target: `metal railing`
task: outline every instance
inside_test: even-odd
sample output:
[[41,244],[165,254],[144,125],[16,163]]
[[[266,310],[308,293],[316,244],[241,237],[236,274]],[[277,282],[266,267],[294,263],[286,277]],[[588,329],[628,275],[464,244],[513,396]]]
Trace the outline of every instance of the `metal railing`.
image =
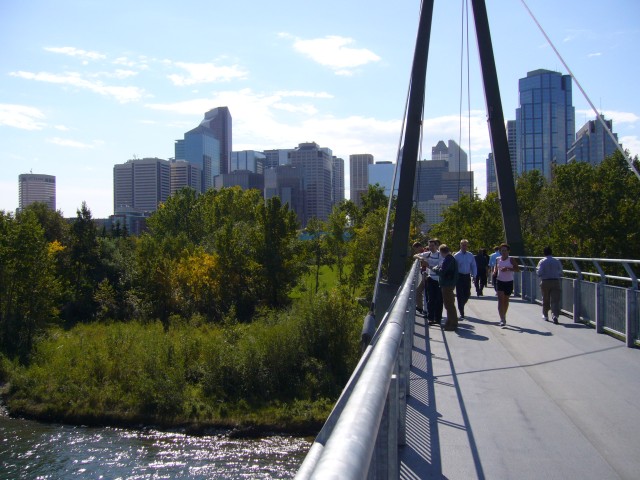
[[412,267],[367,347],[342,394],[322,429],[316,438],[297,474],[295,479],[352,479],[399,478],[398,446],[405,444],[406,429],[405,424],[406,398],[409,391],[409,375],[414,328],[415,306],[415,294],[418,272],[418,261]]
[[[640,270],[640,260],[579,258],[573,257],[556,257],[566,266],[572,265],[572,269],[563,269],[562,286],[562,299],[561,308],[563,313],[574,318],[574,322],[584,323],[594,326],[597,333],[606,333],[622,339],[628,347],[640,346],[640,294],[636,270]],[[520,261],[523,270],[515,276],[514,293],[532,302],[541,302],[542,297],[536,272],[537,263],[542,257],[520,256]],[[624,269],[628,276],[606,273],[605,269],[612,271]]]
[[[399,477],[398,447],[404,445],[406,432],[405,423],[406,401],[409,391],[409,374],[414,327],[415,298],[419,263],[415,262],[367,347],[330,415],[311,447],[295,478],[300,479],[370,479]],[[633,268],[640,269],[640,260],[590,259],[567,257],[556,257],[565,265],[571,265],[574,269],[564,269],[561,281],[563,290],[561,308],[563,313],[578,322],[590,324],[600,333],[607,333],[623,339],[629,347],[639,345],[640,319],[638,277]],[[520,256],[521,270],[514,278],[514,293],[531,302],[541,302],[541,293],[536,270],[537,263],[542,257]],[[602,264],[608,264],[607,270],[624,268],[629,277],[605,273]],[[589,272],[590,267],[598,272]]]

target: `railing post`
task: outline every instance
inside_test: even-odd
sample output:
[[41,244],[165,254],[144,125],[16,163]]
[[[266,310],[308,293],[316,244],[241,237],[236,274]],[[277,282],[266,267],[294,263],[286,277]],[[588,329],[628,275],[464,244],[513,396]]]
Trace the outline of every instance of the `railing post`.
[[604,309],[603,310],[604,304],[603,299],[602,299],[604,291],[603,284],[599,282],[595,284],[595,289],[596,293],[595,296],[596,306],[595,304],[596,317],[595,321],[597,333],[604,333],[604,324],[605,320]]
[[581,279],[573,279],[573,319],[574,323],[579,323],[581,318]]
[[399,424],[398,420],[400,411],[399,406],[399,384],[397,375],[393,375],[390,384],[388,406],[389,413],[387,455],[386,476],[383,478],[391,479],[395,479],[399,478],[398,445],[398,428]]
[[632,288],[626,289],[626,317],[625,321],[626,327],[626,345],[631,348],[635,346],[635,341],[638,335],[636,318],[636,314],[638,306],[636,300],[636,292]]

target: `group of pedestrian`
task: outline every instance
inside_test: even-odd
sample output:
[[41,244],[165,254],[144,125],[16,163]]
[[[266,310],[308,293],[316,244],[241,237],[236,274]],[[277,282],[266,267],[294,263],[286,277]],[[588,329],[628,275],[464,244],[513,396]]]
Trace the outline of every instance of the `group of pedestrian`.
[[[489,278],[498,298],[499,325],[505,328],[507,321],[506,317],[509,305],[509,299],[513,292],[514,274],[521,270],[518,261],[510,255],[510,246],[505,243],[495,247],[492,255],[488,257],[486,249],[482,249],[475,255],[469,251],[469,241],[465,239],[460,240],[460,248],[454,255],[448,246],[436,238],[431,238],[426,249],[418,241],[414,245],[414,258],[421,260],[421,277],[416,304],[417,311],[425,316],[430,325],[439,324],[447,331],[456,331],[459,320],[465,319],[465,306],[471,295],[471,285],[473,280],[477,296],[482,297]],[[536,270],[539,277],[543,297],[542,316],[544,320],[549,321],[548,314],[551,309],[553,323],[557,324],[560,313],[562,264],[553,255],[550,247],[544,247],[544,257],[539,263]],[[443,310],[446,310],[446,321],[442,326]]]

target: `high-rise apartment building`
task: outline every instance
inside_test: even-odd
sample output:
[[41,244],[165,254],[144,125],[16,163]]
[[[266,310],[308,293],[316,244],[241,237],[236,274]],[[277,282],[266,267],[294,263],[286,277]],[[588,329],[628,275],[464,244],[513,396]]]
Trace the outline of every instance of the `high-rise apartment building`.
[[202,172],[200,167],[185,160],[170,160],[170,194],[172,195],[183,188],[188,187],[192,188],[197,192],[201,192]]
[[[594,165],[598,165],[607,157],[612,155],[617,149],[617,134],[613,133],[615,141],[609,135],[600,121],[596,119],[587,122],[584,126],[580,128],[576,134],[576,139],[567,152],[567,162],[586,162]],[[602,119],[606,125],[607,129],[612,133],[612,120],[606,120],[602,115]]]
[[333,199],[334,205],[339,204],[345,199],[344,176],[344,159],[333,156],[333,177],[332,181],[333,185]]
[[19,209],[21,210],[33,203],[38,202],[46,204],[52,210],[56,211],[56,177],[52,175],[40,174],[29,174],[19,174]]
[[567,150],[572,145],[575,131],[575,110],[572,103],[572,81],[571,76],[548,70],[540,69],[526,73],[527,77],[519,79],[519,101],[520,107],[516,109],[516,149],[518,174],[532,170],[539,170],[550,180],[553,166],[567,164]]
[[374,158],[372,154],[353,154],[349,156],[350,166],[350,198],[357,206],[361,206],[361,197],[367,192],[369,183],[368,174],[368,166],[374,163]]
[[115,164],[114,169],[114,215],[123,212],[130,212],[132,209],[139,212],[151,212],[156,211],[159,203],[166,201],[170,195],[171,183],[171,168],[170,161],[156,158],[132,159],[123,164]]
[[308,220],[314,217],[322,221],[326,221],[332,209],[333,203],[333,187],[332,183],[333,175],[333,157],[331,149],[319,147],[315,142],[302,143],[290,153],[291,165],[298,168],[302,171],[303,181],[305,208],[304,216],[301,220],[303,228],[307,224]]

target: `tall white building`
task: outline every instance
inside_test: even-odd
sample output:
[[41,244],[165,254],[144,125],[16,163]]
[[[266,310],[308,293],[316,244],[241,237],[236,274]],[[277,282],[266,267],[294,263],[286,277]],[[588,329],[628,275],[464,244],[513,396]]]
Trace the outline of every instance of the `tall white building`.
[[368,166],[374,163],[374,158],[372,154],[353,154],[349,156],[350,164],[350,198],[357,206],[361,206],[361,196],[367,192],[369,183],[368,174]]
[[21,210],[33,203],[38,202],[46,204],[51,210],[56,210],[56,177],[51,175],[41,174],[19,174],[19,209]]

